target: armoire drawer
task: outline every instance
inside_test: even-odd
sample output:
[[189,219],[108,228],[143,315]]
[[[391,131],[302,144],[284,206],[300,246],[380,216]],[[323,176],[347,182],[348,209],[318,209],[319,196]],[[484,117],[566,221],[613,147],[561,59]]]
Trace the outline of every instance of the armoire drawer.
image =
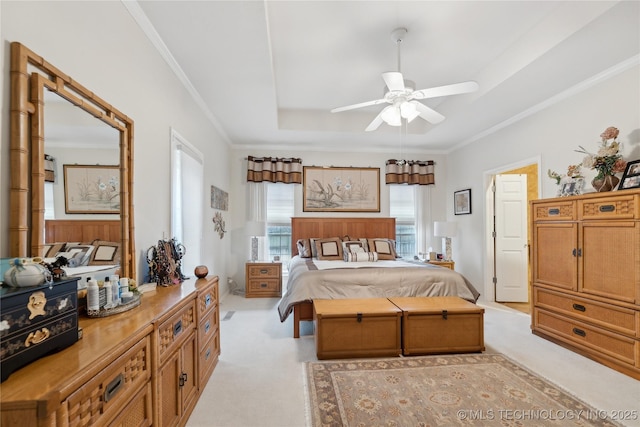
[[149,384],[151,376],[150,345],[150,336],[145,336],[121,356],[107,366],[94,377],[66,399],[62,405],[66,411],[67,425],[76,427],[96,425],[106,425],[118,414],[122,414],[122,410],[134,397],[144,392],[143,388],[145,384]]
[[171,356],[175,348],[180,346],[184,338],[188,337],[190,333],[196,326],[196,310],[194,301],[191,301],[189,304],[180,309],[167,320],[162,323],[158,328],[157,334],[158,338],[157,346],[160,358],[161,365],[167,356]]
[[629,309],[556,292],[546,289],[534,286],[533,289],[533,297],[534,305],[551,311],[565,314],[581,321],[603,327],[616,332],[632,337],[636,337],[640,338],[640,331],[638,330],[640,323],[640,312]]
[[571,319],[553,313],[540,308],[534,307],[533,314],[533,327],[558,339],[585,349],[595,351],[600,355],[608,356],[631,366],[640,367],[640,341]]
[[601,198],[589,198],[578,202],[579,219],[587,220],[602,219],[635,219],[639,217],[639,210],[637,198],[632,194],[621,194],[623,195],[609,196]]
[[532,214],[533,218],[533,221],[566,221],[575,220],[577,216],[576,213],[576,206],[574,201],[555,201],[554,202],[544,203],[539,203],[535,204]]

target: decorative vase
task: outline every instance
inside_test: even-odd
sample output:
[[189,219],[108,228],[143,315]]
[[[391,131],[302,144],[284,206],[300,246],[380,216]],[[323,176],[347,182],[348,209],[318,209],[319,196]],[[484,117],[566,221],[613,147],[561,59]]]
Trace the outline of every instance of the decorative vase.
[[613,190],[617,186],[619,182],[619,178],[613,175],[606,175],[602,178],[597,177],[592,180],[592,185],[597,192],[604,192]]
[[194,273],[198,278],[202,278],[206,277],[208,273],[208,269],[207,267],[203,265],[200,265],[195,268]]
[[30,262],[25,259],[20,259],[16,258],[12,263],[13,266],[4,273],[4,283],[13,287],[28,287],[41,285],[45,283],[52,283],[52,276],[48,269],[37,263]]

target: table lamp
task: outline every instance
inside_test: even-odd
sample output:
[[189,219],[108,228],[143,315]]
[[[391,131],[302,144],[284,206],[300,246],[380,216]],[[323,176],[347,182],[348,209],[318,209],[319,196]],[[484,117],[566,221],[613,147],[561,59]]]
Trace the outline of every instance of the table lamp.
[[453,222],[447,222],[436,221],[434,224],[434,236],[443,238],[443,248],[445,251],[445,261],[451,261],[452,259],[451,237],[456,236],[457,232],[457,224]]
[[258,237],[266,235],[266,223],[259,221],[249,221],[246,225],[246,234],[251,236],[251,261],[253,262],[257,261],[258,257]]

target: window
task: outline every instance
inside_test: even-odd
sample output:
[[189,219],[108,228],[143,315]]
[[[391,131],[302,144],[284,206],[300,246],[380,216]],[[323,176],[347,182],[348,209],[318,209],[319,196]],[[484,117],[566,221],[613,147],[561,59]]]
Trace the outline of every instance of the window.
[[[267,221],[268,259],[273,259],[274,256],[279,256],[281,261],[288,261],[291,257],[291,218],[294,214],[294,185],[279,183],[267,183]],[[283,263],[284,268],[287,263]]]
[[187,275],[195,269],[201,262],[201,247],[203,216],[203,167],[204,159],[202,153],[190,144],[172,129],[171,134],[171,159],[172,163],[171,174],[172,183],[171,196],[171,219],[172,237],[185,246],[186,252],[182,262],[182,273]]
[[55,219],[55,215],[54,192],[54,183],[46,181],[44,183],[44,204],[45,206],[44,219]]
[[416,249],[416,230],[415,207],[415,186],[403,185],[390,185],[390,215],[396,218],[396,251],[399,256],[412,259],[417,254]]

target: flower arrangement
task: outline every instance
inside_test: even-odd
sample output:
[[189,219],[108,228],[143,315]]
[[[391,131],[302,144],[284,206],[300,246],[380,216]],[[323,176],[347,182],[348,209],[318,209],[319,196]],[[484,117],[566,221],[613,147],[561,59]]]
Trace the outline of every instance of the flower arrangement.
[[561,175],[554,171],[548,170],[548,176],[551,178],[556,180],[556,184],[559,185],[564,177],[568,177],[573,179],[582,178],[581,169],[582,164],[578,164],[574,165],[570,165],[568,166],[566,175]]
[[597,170],[598,174],[594,179],[603,179],[607,176],[612,176],[616,173],[624,172],[626,166],[626,162],[619,153],[620,146],[616,139],[619,134],[619,130],[614,127],[609,127],[600,135],[601,143],[597,153],[595,154],[588,152],[584,147],[579,146],[580,150],[575,151],[586,155],[582,162],[582,166],[593,170]]

